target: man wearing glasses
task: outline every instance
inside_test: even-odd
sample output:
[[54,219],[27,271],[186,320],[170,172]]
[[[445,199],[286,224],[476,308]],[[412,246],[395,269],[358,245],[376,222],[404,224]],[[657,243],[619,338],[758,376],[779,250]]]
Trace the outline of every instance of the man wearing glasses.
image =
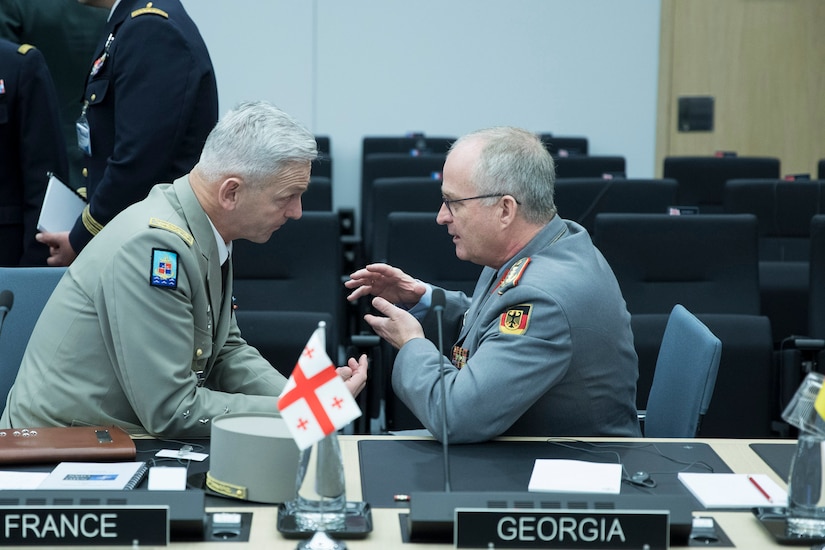
[[[438,440],[443,440],[446,425],[450,442],[480,442],[502,435],[569,436],[641,436],[635,404],[638,369],[629,314],[612,270],[582,227],[557,215],[554,200],[554,161],[536,135],[518,128],[500,127],[473,132],[457,140],[450,149],[443,171],[443,203],[435,220],[452,236],[458,258],[484,266],[472,297],[456,291],[447,291],[443,316],[447,361],[440,360],[432,304],[433,287],[387,264],[372,264],[353,273],[344,285],[351,290],[349,301],[373,294],[372,306],[382,315],[367,314],[364,318],[377,334],[399,350],[392,371],[393,390]],[[440,386],[441,364],[446,363],[444,400]]]

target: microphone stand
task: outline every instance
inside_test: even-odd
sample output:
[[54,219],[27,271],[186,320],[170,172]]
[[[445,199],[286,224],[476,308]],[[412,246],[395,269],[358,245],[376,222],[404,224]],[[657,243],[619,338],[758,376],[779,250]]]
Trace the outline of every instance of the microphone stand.
[[434,307],[437,320],[440,381],[442,404],[442,429],[443,435],[442,440],[444,467],[444,486],[445,492],[451,491],[450,476],[450,466],[448,446],[449,442],[447,415],[447,406],[446,402],[447,398],[445,377],[446,371],[446,365],[444,359],[443,328],[443,314],[445,298],[444,291],[439,288],[433,291],[441,293],[433,302],[437,302]]

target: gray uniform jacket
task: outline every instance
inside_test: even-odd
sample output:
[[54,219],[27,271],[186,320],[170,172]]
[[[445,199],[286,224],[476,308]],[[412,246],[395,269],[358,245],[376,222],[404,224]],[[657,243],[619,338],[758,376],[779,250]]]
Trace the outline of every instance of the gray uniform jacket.
[[[478,442],[502,435],[566,436],[641,436],[635,405],[638,367],[629,314],[612,270],[582,227],[557,216],[499,271],[483,269],[471,300],[461,292],[446,292],[445,324],[464,318],[455,348],[445,351],[447,420],[450,442]],[[439,385],[439,353],[434,343],[438,337],[429,330],[432,312],[423,320],[427,337],[411,340],[401,348],[394,363],[392,382],[394,391],[433,435],[443,440],[441,389]],[[467,362],[458,370],[450,362],[462,363],[462,352]],[[450,345],[449,331],[444,344]]]
[[[210,419],[225,412],[277,412],[277,399],[286,381],[259,353],[242,339],[231,308],[231,267],[228,276],[228,290],[222,293],[221,268],[213,229],[189,184],[187,176],[169,184],[156,186],[145,200],[130,207],[104,228],[69,268],[49,300],[33,332],[0,423],[4,427],[33,427],[73,425],[118,425],[131,432],[163,437],[197,437],[210,435]],[[178,259],[171,272],[177,279],[154,280],[158,262]]]

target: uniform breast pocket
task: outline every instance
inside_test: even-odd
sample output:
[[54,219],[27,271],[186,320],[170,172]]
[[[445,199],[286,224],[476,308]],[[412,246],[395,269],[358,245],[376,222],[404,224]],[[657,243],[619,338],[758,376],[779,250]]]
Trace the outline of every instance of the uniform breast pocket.
[[0,104],[0,124],[7,124],[9,119],[8,108],[5,102],[1,103]]
[[95,105],[101,103],[106,97],[109,86],[109,79],[97,79],[88,83],[86,93],[87,94],[85,98],[89,105]]

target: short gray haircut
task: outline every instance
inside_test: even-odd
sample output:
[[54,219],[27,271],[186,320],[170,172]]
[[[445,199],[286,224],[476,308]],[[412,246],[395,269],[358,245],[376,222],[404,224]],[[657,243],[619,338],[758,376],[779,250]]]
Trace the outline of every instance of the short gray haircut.
[[[554,200],[555,164],[552,157],[537,134],[519,128],[502,126],[478,130],[465,135],[452,144],[451,151],[464,142],[470,140],[480,140],[481,144],[480,156],[471,176],[478,195],[492,194],[511,195],[520,203],[522,214],[527,221],[533,223],[545,223],[551,219],[556,211]],[[488,199],[488,203],[493,203],[494,199]]]
[[207,138],[198,163],[198,171],[207,179],[212,181],[229,176],[243,177],[252,185],[257,185],[295,163],[312,162],[318,155],[315,136],[293,117],[266,101],[243,102],[221,118]]

